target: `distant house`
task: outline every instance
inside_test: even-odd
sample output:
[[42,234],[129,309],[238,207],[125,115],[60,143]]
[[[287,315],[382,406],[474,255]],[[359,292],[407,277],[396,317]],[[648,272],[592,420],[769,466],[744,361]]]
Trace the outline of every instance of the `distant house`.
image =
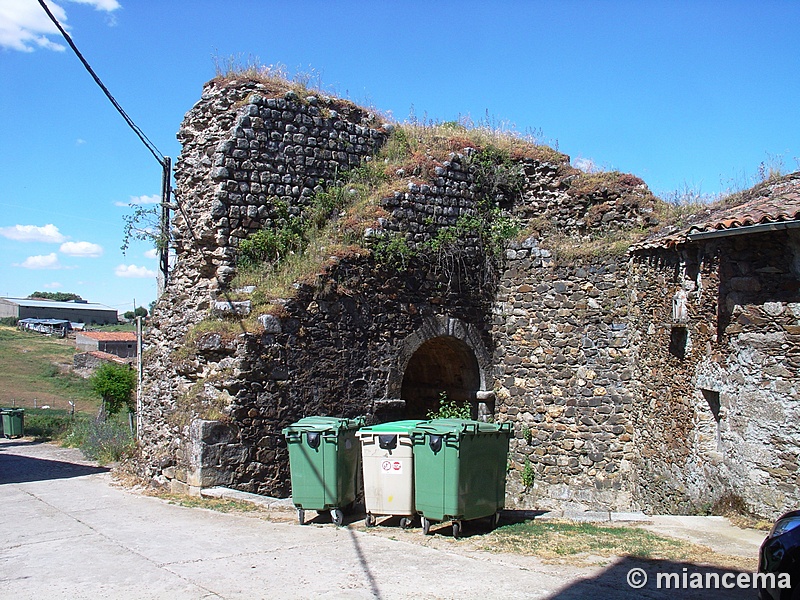
[[93,371],[103,364],[108,363],[113,363],[123,365],[131,365],[134,359],[132,358],[124,358],[105,352],[97,351],[86,352],[78,353],[73,356],[73,366],[77,371],[85,376],[89,376]]
[[18,298],[0,298],[0,318],[9,317],[20,319],[30,318],[35,319],[57,319],[80,323],[103,324],[115,324],[119,322],[116,309],[101,304],[82,301],[68,301],[64,302],[38,299]]
[[135,357],[137,353],[136,342],[136,334],[133,332],[98,332],[94,331],[88,332],[76,332],[76,347],[79,352],[102,352],[114,355],[121,358],[126,358]]

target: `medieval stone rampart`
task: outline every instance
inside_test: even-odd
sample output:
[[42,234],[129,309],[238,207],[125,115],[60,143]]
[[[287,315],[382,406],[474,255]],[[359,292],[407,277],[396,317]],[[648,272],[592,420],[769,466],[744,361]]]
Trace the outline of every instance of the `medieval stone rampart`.
[[[507,506],[530,508],[580,507],[613,510],[696,511],[725,498],[755,513],[769,515],[797,501],[797,370],[800,359],[796,260],[784,251],[799,246],[793,233],[625,254],[633,236],[659,223],[658,203],[640,179],[624,174],[580,174],[555,152],[517,157],[515,166],[523,176],[521,193],[487,196],[474,159],[481,150],[464,145],[445,157],[425,153],[423,169],[398,169],[392,188],[374,206],[382,216],[366,227],[358,249],[334,250],[323,266],[295,281],[292,293],[265,306],[233,285],[240,243],[258,230],[277,230],[312,207],[315,197],[335,185],[345,171],[373,159],[393,129],[352,104],[267,82],[211,81],[178,133],[184,147],[176,169],[178,211],[174,223],[175,264],[146,338],[141,467],[144,473],[183,492],[218,484],[281,497],[289,494],[288,455],[280,429],[308,415],[364,416],[371,422],[424,417],[441,395],[471,405],[473,416],[513,422]],[[464,223],[485,216],[487,205],[519,220],[520,234],[498,252]],[[439,244],[441,231],[458,232],[457,243]]]

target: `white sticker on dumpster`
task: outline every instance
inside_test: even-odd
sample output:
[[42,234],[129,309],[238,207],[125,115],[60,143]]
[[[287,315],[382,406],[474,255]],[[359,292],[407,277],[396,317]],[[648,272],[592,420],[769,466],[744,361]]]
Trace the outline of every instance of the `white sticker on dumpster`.
[[402,464],[400,461],[384,460],[381,464],[381,469],[383,474],[393,474],[397,475],[403,473]]

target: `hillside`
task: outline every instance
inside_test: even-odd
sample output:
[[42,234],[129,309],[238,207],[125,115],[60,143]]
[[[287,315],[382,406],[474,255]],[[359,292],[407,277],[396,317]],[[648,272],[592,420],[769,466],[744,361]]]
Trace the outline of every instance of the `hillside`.
[[77,412],[96,412],[99,402],[92,394],[88,381],[71,372],[74,340],[53,338],[39,334],[22,332],[12,327],[0,326],[0,407],[13,406],[32,408],[35,400],[37,406],[48,405],[55,409],[69,409],[69,400],[75,402]]

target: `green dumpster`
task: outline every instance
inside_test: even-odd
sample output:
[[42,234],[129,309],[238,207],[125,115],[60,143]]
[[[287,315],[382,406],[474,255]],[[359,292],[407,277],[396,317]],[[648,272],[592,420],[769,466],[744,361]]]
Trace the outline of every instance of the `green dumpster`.
[[324,417],[307,417],[282,430],[288,445],[293,503],[297,509],[300,525],[305,524],[305,510],[329,511],[333,522],[337,525],[343,524],[343,509],[355,501],[358,485],[360,450],[355,432],[364,424],[363,418],[351,419]]
[[3,434],[5,438],[18,437],[22,437],[24,434],[24,409],[20,408],[0,409],[0,415],[2,415],[2,424]]
[[492,525],[496,526],[505,498],[505,483],[511,423],[498,424],[458,419],[438,419],[424,422],[415,427],[411,434],[415,461],[414,476],[416,511],[421,514],[423,533],[429,534],[431,521],[452,521],[454,537],[458,537],[462,528],[462,521],[492,516]]

